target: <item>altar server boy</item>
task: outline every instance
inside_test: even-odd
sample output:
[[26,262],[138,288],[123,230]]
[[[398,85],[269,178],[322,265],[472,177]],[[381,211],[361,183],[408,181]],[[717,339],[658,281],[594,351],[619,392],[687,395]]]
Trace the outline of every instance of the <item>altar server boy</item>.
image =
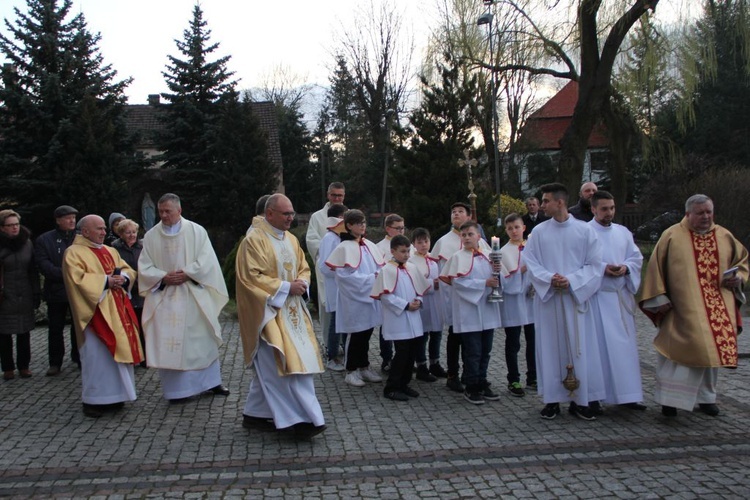
[[414,264],[408,262],[410,255],[410,240],[401,234],[392,238],[390,243],[392,259],[383,267],[376,279],[372,289],[371,298],[381,301],[382,323],[382,332],[385,339],[394,342],[395,354],[389,375],[384,388],[384,397],[397,401],[408,401],[410,397],[418,397],[419,393],[409,386],[417,353],[422,345],[423,326],[419,310],[422,305],[421,297],[431,285],[419,272]]

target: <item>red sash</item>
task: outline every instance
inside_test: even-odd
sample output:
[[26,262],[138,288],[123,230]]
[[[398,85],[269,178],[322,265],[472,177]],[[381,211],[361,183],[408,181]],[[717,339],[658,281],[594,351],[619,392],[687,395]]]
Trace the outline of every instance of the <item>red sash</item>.
[[730,312],[721,294],[721,276],[719,272],[719,251],[715,232],[713,230],[705,234],[699,234],[691,231],[694,254],[700,288],[710,329],[714,339],[720,362],[722,366],[736,366],[738,361],[737,338],[731,322]]
[[[138,363],[142,361],[140,354],[137,316],[134,311],[125,291],[120,288],[109,290],[114,300],[119,318],[123,326],[133,359],[133,363]],[[97,305],[93,318],[88,325],[103,342],[114,358],[116,346],[116,336]],[[110,275],[116,269],[113,257],[106,248],[90,248],[98,259],[106,274]]]

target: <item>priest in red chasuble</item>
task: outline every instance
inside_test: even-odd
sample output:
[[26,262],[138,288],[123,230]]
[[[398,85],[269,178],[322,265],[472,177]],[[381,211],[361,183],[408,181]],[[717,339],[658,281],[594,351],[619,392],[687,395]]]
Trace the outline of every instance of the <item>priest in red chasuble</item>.
[[684,220],[665,230],[654,249],[649,261],[641,295],[640,307],[659,329],[654,342],[657,352],[656,386],[655,399],[662,407],[662,414],[668,417],[676,416],[678,408],[692,412],[697,402],[700,411],[712,416],[719,415],[716,386],[719,367],[736,368],[738,360],[737,335],[742,326],[739,308],[745,299],[742,289],[748,278],[748,251],[728,230],[714,223],[714,202],[706,195],[696,194],[686,200]]
[[129,292],[137,274],[119,255],[117,251],[103,244],[107,229],[103,218],[89,214],[80,221],[80,233],[64,254],[62,270],[66,289],[70,302],[81,360],[83,413],[91,417],[101,417],[104,411],[121,409],[124,401],[136,400],[133,366],[143,360],[143,351],[139,339],[137,319],[129,299]]

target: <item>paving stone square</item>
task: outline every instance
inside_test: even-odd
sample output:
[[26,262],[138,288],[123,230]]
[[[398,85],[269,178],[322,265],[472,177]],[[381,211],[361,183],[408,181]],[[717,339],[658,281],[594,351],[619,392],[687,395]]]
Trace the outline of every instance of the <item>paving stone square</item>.
[[[740,368],[720,371],[720,417],[680,411],[677,419],[665,419],[653,401],[655,355],[650,343],[656,331],[646,318],[638,313],[638,338],[647,411],[639,412],[606,405],[605,415],[592,422],[579,421],[565,411],[551,422],[538,418],[542,403],[534,393],[518,399],[506,391],[502,329],[496,332],[489,376],[502,400],[478,406],[467,404],[460,395],[447,390],[444,381],[412,383],[422,396],[405,404],[383,399],[381,383],[354,388],[345,384],[341,373],[328,372],[316,377],[317,392],[327,420],[328,431],[305,443],[286,436],[243,429],[241,415],[251,374],[244,366],[237,322],[230,317],[223,318],[222,374],[232,393],[227,397],[204,395],[183,405],[170,405],[162,398],[157,370],[136,368],[138,399],[119,412],[93,420],[82,415],[80,371],[67,360],[60,377],[45,377],[47,355],[46,326],[32,331],[32,378],[0,382],[0,498],[284,498],[327,499],[372,498],[416,499],[483,498],[750,498],[750,433],[750,334],[740,335]],[[380,366],[376,334],[369,354],[373,365]]]

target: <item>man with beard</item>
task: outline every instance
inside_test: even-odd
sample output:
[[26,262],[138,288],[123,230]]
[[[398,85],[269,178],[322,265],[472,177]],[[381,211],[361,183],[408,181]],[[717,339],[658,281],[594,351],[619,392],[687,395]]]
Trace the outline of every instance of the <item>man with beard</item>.
[[587,222],[590,222],[594,217],[591,207],[591,199],[598,189],[595,183],[591,182],[586,182],[581,187],[579,194],[579,200],[576,205],[574,205],[568,208],[568,213],[577,219]]

